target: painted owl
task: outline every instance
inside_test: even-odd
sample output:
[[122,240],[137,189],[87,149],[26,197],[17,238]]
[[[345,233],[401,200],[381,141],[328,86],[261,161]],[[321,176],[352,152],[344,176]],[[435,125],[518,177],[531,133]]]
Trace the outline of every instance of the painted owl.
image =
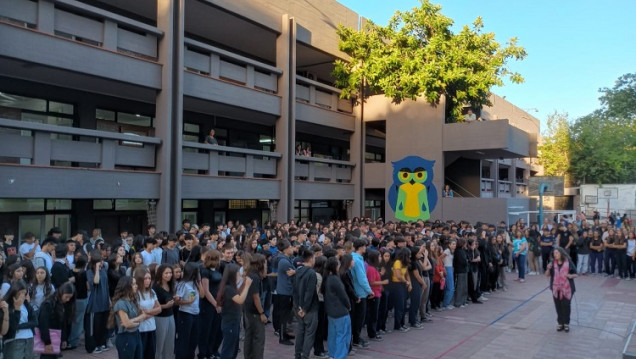
[[433,183],[433,166],[435,161],[426,160],[418,156],[408,156],[398,161],[392,162],[393,170],[393,183],[389,189],[388,194],[388,200],[391,207],[395,213],[395,218],[404,221],[428,220],[437,203],[437,191]]

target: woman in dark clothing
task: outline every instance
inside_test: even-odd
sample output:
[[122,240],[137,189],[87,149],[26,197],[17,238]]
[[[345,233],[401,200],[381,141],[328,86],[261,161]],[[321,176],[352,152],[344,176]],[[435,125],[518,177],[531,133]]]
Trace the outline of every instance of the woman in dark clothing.
[[[39,356],[42,359],[57,359],[59,350],[67,348],[67,339],[69,334],[68,329],[68,319],[73,317],[73,298],[75,294],[75,288],[72,283],[68,282],[57,289],[55,293],[47,297],[40,306],[38,325],[42,342],[45,344],[45,352]],[[53,348],[50,333],[50,329],[61,330],[61,348]],[[70,308],[71,312],[67,312]]]
[[381,279],[382,281],[388,283],[385,285],[383,285],[382,296],[380,300],[378,316],[377,329],[377,334],[384,334],[387,332],[386,323],[388,317],[389,305],[389,295],[388,284],[390,280],[392,273],[392,266],[391,253],[385,248],[383,248],[379,251],[382,255],[382,260],[380,269]]
[[90,253],[90,262],[86,273],[89,290],[89,295],[84,322],[85,328],[85,347],[88,353],[98,354],[107,349],[108,332],[107,327],[110,310],[110,303],[108,279],[107,271],[104,267],[100,250],[97,249]]
[[124,257],[116,253],[114,253],[109,256],[108,261],[108,269],[107,274],[108,280],[109,294],[111,298],[114,296],[114,292],[118,282],[121,277],[126,276],[126,270],[123,266]]
[[328,352],[329,356],[335,359],[344,359],[347,357],[348,349],[351,339],[351,320],[349,314],[351,310],[351,302],[341,278],[338,274],[341,265],[336,257],[332,257],[327,260],[324,273],[324,279],[321,290],[324,294],[325,302],[330,304],[325,307],[328,319]]
[[198,344],[199,358],[206,358],[214,356],[218,357],[222,337],[221,332],[221,316],[217,309],[218,308],[216,299],[218,294],[219,286],[222,279],[222,275],[219,270],[220,262],[220,252],[216,250],[210,250],[204,254],[203,261],[203,267],[201,270],[202,297],[200,301],[200,312],[199,316],[200,324],[199,340]]
[[456,287],[454,305],[456,307],[465,307],[467,303],[468,293],[468,280],[467,276],[469,269],[468,257],[466,251],[466,241],[463,237],[458,239],[457,247],[454,253],[453,260],[453,269],[456,276]]
[[173,314],[175,302],[174,299],[175,293],[175,289],[172,266],[168,264],[163,264],[157,270],[153,287],[162,310],[155,318],[156,328],[156,359],[173,358],[176,330]]
[[222,329],[224,334],[224,338],[221,351],[220,359],[234,359],[237,357],[239,345],[241,310],[242,306],[245,301],[252,282],[252,278],[246,277],[240,293],[237,287],[239,266],[232,264],[225,267],[218,295],[218,305],[222,306],[221,314],[222,318]]
[[549,265],[546,274],[550,279],[550,287],[553,293],[553,297],[557,316],[557,331],[562,331],[569,332],[569,328],[571,308],[571,301],[575,291],[575,287],[574,280],[577,276],[576,271],[576,267],[566,252],[563,248],[558,247],[553,249],[552,255],[553,259]]

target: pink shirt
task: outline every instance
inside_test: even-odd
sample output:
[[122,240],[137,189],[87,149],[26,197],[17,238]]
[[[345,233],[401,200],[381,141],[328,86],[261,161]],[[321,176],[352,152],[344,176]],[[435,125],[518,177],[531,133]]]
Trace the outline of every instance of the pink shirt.
[[372,291],[375,297],[378,298],[381,296],[382,289],[382,285],[371,285],[372,282],[377,282],[381,281],[381,277],[380,274],[376,268],[368,265],[366,267],[366,275]]

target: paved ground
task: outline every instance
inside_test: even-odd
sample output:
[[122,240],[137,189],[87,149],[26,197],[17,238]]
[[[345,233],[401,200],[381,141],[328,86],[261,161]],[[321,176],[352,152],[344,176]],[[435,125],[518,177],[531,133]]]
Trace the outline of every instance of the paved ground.
[[[556,332],[556,316],[547,279],[542,276],[528,276],[525,284],[509,281],[509,291],[496,293],[489,296],[490,300],[484,304],[472,304],[466,308],[434,313],[433,322],[426,323],[424,329],[401,334],[386,334],[383,343],[372,342],[370,348],[358,350],[352,358],[365,359],[371,358],[388,359],[489,358],[619,358],[632,323],[636,320],[636,281],[624,281],[613,278],[591,277],[580,277],[576,279],[577,292],[573,303],[571,329],[570,333]],[[267,331],[265,358],[293,358],[293,347],[286,347],[278,344],[272,329],[269,325]],[[115,348],[99,355],[90,355],[80,349],[64,353],[64,358],[92,358],[109,359],[118,357]]]

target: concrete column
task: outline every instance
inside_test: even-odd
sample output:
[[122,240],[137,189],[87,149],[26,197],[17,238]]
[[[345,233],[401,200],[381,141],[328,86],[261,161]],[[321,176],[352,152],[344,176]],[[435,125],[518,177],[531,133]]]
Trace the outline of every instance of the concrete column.
[[364,110],[362,103],[358,108],[357,115],[355,119],[354,133],[351,134],[350,141],[350,156],[349,161],[357,163],[355,167],[352,170],[351,182],[354,186],[354,203],[348,206],[351,210],[346,212],[348,216],[350,212],[352,216],[348,218],[359,217],[364,213],[364,195],[363,174],[365,158],[364,159],[365,151],[364,130],[365,126],[363,122]]
[[53,1],[47,0],[38,0],[37,17],[37,29],[42,32],[53,34],[55,30],[55,10]]
[[296,68],[296,24],[293,18],[286,14],[282,18],[282,31],[277,40],[276,45],[277,54],[276,61],[276,66],[284,71],[278,80],[278,94],[281,98],[281,115],[275,124],[276,146],[276,151],[282,154],[282,158],[277,162],[277,179],[281,180],[280,200],[276,209],[276,220],[286,222],[293,218],[294,204],[295,152],[295,128]]
[[158,229],[173,232],[180,226],[181,208],[182,145],[183,109],[183,65],[184,43],[184,12],[185,0],[157,0],[157,27],[164,32],[164,36],[159,42],[158,60],[162,65],[162,88],[158,94],[156,102],[156,136],[162,139],[162,143],[157,152],[157,172],[161,173],[160,186],[160,198],[158,199],[156,216]]

